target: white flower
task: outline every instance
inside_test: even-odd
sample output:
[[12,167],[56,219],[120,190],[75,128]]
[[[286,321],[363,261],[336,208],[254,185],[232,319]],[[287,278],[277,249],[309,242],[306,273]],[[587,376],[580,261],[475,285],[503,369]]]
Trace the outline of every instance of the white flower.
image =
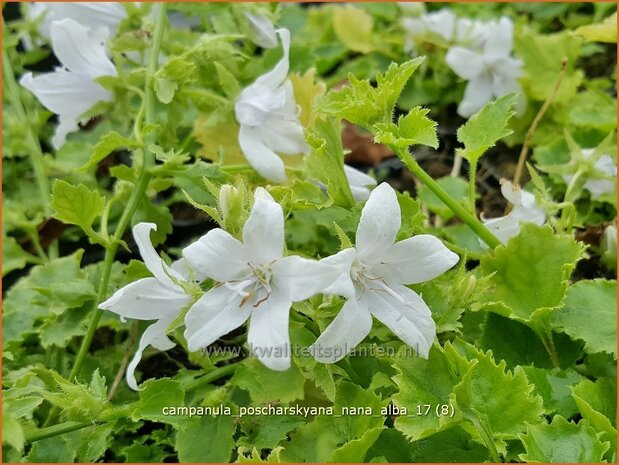
[[412,48],[412,42],[431,41],[436,41],[447,44],[474,45],[478,45],[488,31],[489,23],[484,23],[466,18],[458,18],[450,9],[442,9],[438,11],[427,13],[415,18],[404,18],[402,24],[407,34],[408,49]]
[[[617,176],[617,167],[610,155],[602,154],[595,164],[594,167],[600,177],[589,178],[584,184],[584,188],[590,192],[592,198],[596,199],[605,194],[610,194],[614,195],[616,182],[612,178]],[[585,160],[589,159],[593,154],[596,149],[590,148],[581,150],[582,155]],[[573,177],[573,175],[567,174],[562,177],[568,185]]]
[[132,389],[138,390],[134,372],[148,344],[160,350],[168,350],[175,345],[166,335],[168,327],[184,307],[191,303],[192,298],[187,295],[178,283],[182,281],[190,281],[189,271],[183,259],[179,260],[173,263],[171,267],[162,260],[154,249],[150,240],[150,231],[158,229],[154,223],[139,223],[133,227],[133,234],[141,255],[148,270],[152,273],[153,277],[144,278],[134,282],[120,289],[107,300],[99,305],[100,309],[108,310],[119,315],[123,318],[142,320],[157,320],[157,322],[149,326],[142,335],[137,352],[127,368],[127,382]]
[[309,147],[304,140],[303,129],[298,117],[299,110],[296,104],[292,82],[286,79],[289,67],[290,32],[286,29],[276,30],[282,41],[283,57],[271,71],[258,78],[255,82],[243,90],[235,104],[236,118],[240,125],[239,144],[250,165],[263,177],[274,182],[283,182],[286,178],[284,163],[277,154],[291,155],[304,154],[309,153]]
[[479,110],[487,102],[493,97],[500,97],[513,91],[522,92],[517,80],[521,73],[522,61],[511,56],[513,37],[513,23],[508,17],[502,17],[498,22],[492,25],[480,51],[460,46],[451,47],[448,51],[446,57],[447,63],[458,76],[469,81],[466,87],[463,99],[458,108],[458,114],[464,117],[468,117]]
[[72,19],[84,27],[93,28],[106,27],[111,33],[111,35],[115,35],[120,22],[127,17],[126,9],[121,3],[115,2],[34,2],[29,4],[29,10],[28,14],[31,19],[37,19],[44,15],[43,20],[39,28],[40,35],[48,39],[51,37],[51,26],[52,22],[67,19]]
[[248,21],[248,25],[251,33],[251,39],[257,46],[268,49],[277,47],[277,39],[273,23],[265,16],[248,12],[243,13]]
[[191,308],[185,318],[185,334],[189,350],[194,351],[207,346],[249,320],[248,342],[252,352],[266,366],[275,370],[286,370],[290,365],[290,352],[288,327],[290,310],[292,302],[304,300],[324,289],[337,278],[340,271],[337,267],[296,256],[284,256],[284,218],[282,209],[263,188],[258,188],[255,193],[255,203],[242,232],[243,243],[221,229],[214,229],[182,251],[184,258],[193,267],[219,283],[200,298]]
[[112,94],[97,83],[95,79],[102,76],[117,76],[117,70],[106,54],[104,43],[108,35],[107,29],[103,28],[92,31],[69,18],[58,22],[53,22],[51,26],[52,45],[54,53],[63,66],[52,72],[33,77],[32,73],[24,74],[19,83],[33,93],[47,109],[59,115],[59,125],[52,140],[54,147],[58,148],[64,144],[67,134],[78,129],[79,117],[99,101],[108,101],[112,99]]
[[345,164],[344,169],[345,174],[350,186],[351,192],[355,201],[363,201],[368,199],[370,195],[370,187],[376,186],[376,180],[364,173],[350,166]]
[[501,189],[502,195],[514,206],[506,216],[488,219],[481,218],[484,224],[503,244],[507,243],[509,239],[517,235],[520,230],[520,224],[523,222],[530,222],[540,226],[544,224],[546,220],[546,212],[536,202],[534,195],[521,189],[517,186],[508,181],[502,181]]
[[363,209],[356,235],[356,247],[347,249],[320,261],[339,266],[344,273],[323,292],[346,296],[348,299],[337,316],[311,348],[314,356],[319,361],[330,363],[338,361],[367,336],[372,326],[372,315],[388,327],[404,342],[417,350],[419,355],[426,359],[436,334],[436,327],[428,307],[420,296],[404,285],[419,283],[432,279],[454,266],[458,260],[458,256],[446,248],[439,239],[430,235],[420,235],[395,243],[395,239],[401,224],[401,213],[395,192],[387,183],[381,183],[371,194]]

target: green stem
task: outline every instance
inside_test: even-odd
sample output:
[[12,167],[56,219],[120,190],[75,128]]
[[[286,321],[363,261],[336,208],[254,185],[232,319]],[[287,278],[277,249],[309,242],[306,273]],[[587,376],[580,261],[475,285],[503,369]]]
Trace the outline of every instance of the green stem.
[[[31,119],[26,112],[20,94],[20,89],[16,81],[11,61],[6,50],[2,50],[2,57],[3,79],[3,87],[10,103],[14,109],[20,121],[25,125],[26,135],[26,141],[29,147],[30,160],[35,176],[45,216],[48,217],[52,214],[50,203],[51,203],[51,192],[48,178],[45,173],[43,154],[39,140],[30,123]],[[58,254],[57,244],[55,240],[49,247],[50,256],[54,259]],[[2,24],[4,28],[4,20]]]
[[473,213],[477,212],[476,211],[476,181],[477,163],[469,163],[469,196],[470,208]]
[[[94,309],[94,314],[82,343],[69,377],[70,381],[78,376],[91,344],[99,322],[102,316],[102,312],[98,310],[98,305],[106,298],[111,270],[118,246],[146,190],[151,177],[150,168],[155,162],[154,154],[149,151],[148,144],[144,149],[144,162],[135,188],[122,215],[109,247],[107,248],[104,260],[103,272]],[[166,15],[166,4],[161,2],[151,52],[145,95],[145,119],[147,125],[154,123],[155,119],[154,97],[151,82],[158,65],[158,60],[163,33],[163,27]]]
[[[30,443],[96,425],[98,423],[92,422],[85,422],[70,421],[43,428],[25,432],[25,442]],[[185,392],[189,392],[233,373],[236,368],[241,362],[239,361],[216,369],[206,374],[187,383],[185,387]],[[122,418],[127,418],[136,407],[138,401],[116,407],[101,417],[100,422],[113,421]]]
[[548,329],[542,336],[541,339],[544,346],[550,357],[552,363],[555,368],[560,368],[560,361],[559,361],[556,349],[552,335],[552,331]]
[[473,231],[492,249],[502,244],[480,221],[457,202],[428,174],[421,167],[412,156],[407,149],[403,150],[395,147],[391,147],[409,170],[413,174],[423,183]]

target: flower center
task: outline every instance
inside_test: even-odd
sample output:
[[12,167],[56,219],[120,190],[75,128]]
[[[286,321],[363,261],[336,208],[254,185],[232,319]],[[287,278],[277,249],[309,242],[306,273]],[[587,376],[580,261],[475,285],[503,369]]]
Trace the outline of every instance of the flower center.
[[257,265],[250,263],[247,264],[251,271],[244,277],[238,280],[225,282],[225,286],[229,289],[235,292],[242,297],[239,307],[251,302],[255,308],[268,299],[271,293],[270,281],[272,277],[272,272],[271,268],[273,263],[269,263],[264,265]]
[[383,292],[393,297],[397,300],[402,303],[404,302],[403,298],[386,283],[383,277],[374,275],[365,264],[358,260],[356,260],[352,263],[350,275],[356,289],[361,291],[362,293],[368,291],[379,292]]

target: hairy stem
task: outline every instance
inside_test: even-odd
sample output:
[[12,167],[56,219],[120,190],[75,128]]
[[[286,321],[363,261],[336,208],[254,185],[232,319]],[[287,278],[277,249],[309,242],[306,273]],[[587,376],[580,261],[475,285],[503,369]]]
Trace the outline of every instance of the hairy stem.
[[477,166],[477,162],[469,163],[469,199],[470,207],[471,211],[475,214],[476,210],[476,184]]
[[424,184],[473,231],[490,247],[494,248],[501,245],[500,241],[473,215],[464,208],[451,197],[430,175],[425,172],[408,151],[407,149],[402,150],[395,147],[391,147],[409,170]]
[[495,445],[491,434],[486,427],[483,422],[476,417],[470,417],[469,419],[480,435],[489,451],[493,462],[496,463],[501,463],[502,461],[497,449]]

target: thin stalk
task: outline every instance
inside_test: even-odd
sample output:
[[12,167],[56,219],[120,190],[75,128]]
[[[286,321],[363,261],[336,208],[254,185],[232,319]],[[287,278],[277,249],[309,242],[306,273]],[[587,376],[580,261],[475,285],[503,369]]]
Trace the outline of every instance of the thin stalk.
[[551,330],[547,330],[545,334],[541,338],[543,344],[550,357],[552,363],[555,368],[560,368],[560,363],[553,339]]
[[525,164],[529,149],[530,143],[540,121],[549,107],[555,99],[566,71],[568,60],[565,56],[561,61],[561,67],[559,75],[552,92],[548,98],[547,98],[535,117],[526,134],[525,138],[519,157],[516,169],[514,176],[513,183],[519,185],[524,169]]
[[[52,214],[50,203],[51,203],[51,192],[48,178],[45,173],[45,170],[42,149],[38,138],[30,124],[31,119],[26,112],[20,94],[20,89],[16,81],[10,58],[7,51],[3,49],[2,54],[3,82],[3,87],[10,103],[16,112],[19,119],[25,125],[26,133],[26,141],[29,147],[29,157],[34,172],[37,185],[45,216],[48,217]],[[53,258],[58,255],[57,244],[55,240],[49,247],[49,254]],[[4,20],[2,24],[4,28]]]
[[449,208],[490,247],[494,248],[502,244],[474,215],[473,215],[459,204],[428,174],[421,167],[407,150],[398,149],[391,147],[409,170],[413,174],[424,184]]

